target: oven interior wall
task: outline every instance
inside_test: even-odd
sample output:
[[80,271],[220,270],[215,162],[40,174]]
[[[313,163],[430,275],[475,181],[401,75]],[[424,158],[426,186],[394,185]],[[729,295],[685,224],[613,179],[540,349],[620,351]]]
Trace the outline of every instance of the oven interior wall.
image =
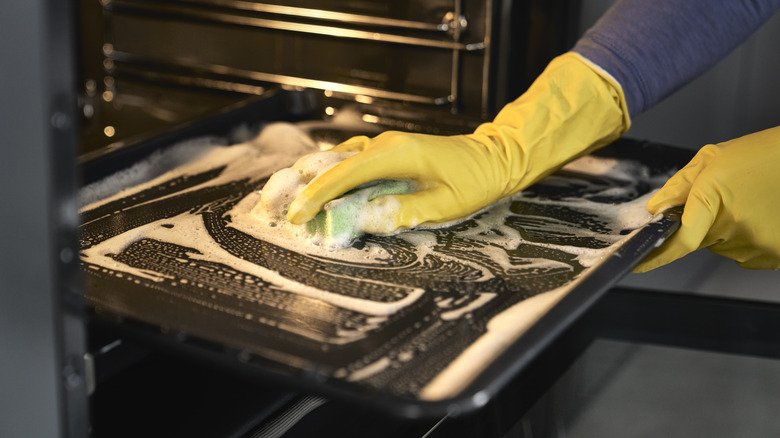
[[521,94],[552,57],[567,50],[576,38],[579,1],[438,0],[397,2],[370,0],[346,2],[283,1],[251,2],[209,0],[173,1],[115,0],[80,0],[80,61],[79,82],[82,100],[84,139],[82,153],[198,116],[247,96],[261,94],[278,87],[313,89],[334,97],[394,107],[412,113],[421,111],[475,121],[468,126],[490,118],[507,102]]

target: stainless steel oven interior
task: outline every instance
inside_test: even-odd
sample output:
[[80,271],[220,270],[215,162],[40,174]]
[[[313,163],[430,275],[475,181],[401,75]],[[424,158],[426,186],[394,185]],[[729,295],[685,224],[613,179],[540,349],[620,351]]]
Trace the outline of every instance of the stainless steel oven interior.
[[426,128],[408,123],[423,113],[426,117],[460,121],[462,131],[493,116],[502,105],[518,96],[553,56],[566,50],[575,37],[578,1],[431,0],[285,1],[262,2],[235,0],[80,0],[80,64],[79,79],[83,137],[82,154],[207,114],[236,101],[276,89],[306,89],[317,93],[317,101],[332,100],[320,109],[322,117],[330,116],[347,102],[360,102],[372,107],[387,127],[417,130]]

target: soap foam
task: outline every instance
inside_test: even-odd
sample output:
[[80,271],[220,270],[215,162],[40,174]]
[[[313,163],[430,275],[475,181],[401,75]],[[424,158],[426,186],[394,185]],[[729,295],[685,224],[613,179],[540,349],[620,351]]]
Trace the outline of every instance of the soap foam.
[[320,151],[307,154],[297,160],[292,167],[280,169],[272,174],[263,188],[260,192],[260,201],[252,211],[257,220],[278,224],[285,224],[296,229],[296,234],[300,235],[306,233],[303,227],[296,227],[288,222],[286,216],[292,202],[311,181],[348,157],[355,154],[355,152]]
[[481,372],[507,348],[532,326],[535,322],[565,296],[571,286],[554,290],[524,300],[496,316],[489,322],[487,333],[474,342],[458,356],[455,360],[424,387],[419,395],[421,399],[433,401],[447,398],[459,393],[465,389],[477,375]]
[[[229,226],[264,241],[309,256],[382,267],[386,265],[388,253],[382,246],[368,241],[362,248],[326,245],[315,239],[303,228],[289,223],[282,217],[302,185],[345,158],[331,153],[318,156],[326,159],[307,157],[303,162],[309,169],[300,173],[293,163],[295,157],[313,152],[318,146],[296,126],[288,124],[272,124],[265,128],[257,138],[232,146],[215,146],[206,141],[196,148],[179,146],[192,153],[190,161],[177,157],[180,152],[174,147],[169,153],[177,158],[161,159],[178,165],[161,173],[161,169],[138,171],[139,176],[116,175],[86,188],[81,194],[87,210],[110,201],[159,184],[178,175],[193,174],[221,166],[226,167],[220,176],[203,184],[210,186],[246,178],[259,181],[276,171],[272,177],[282,180],[283,190],[250,193],[229,211]],[[81,253],[86,260],[104,267],[158,281],[164,281],[157,273],[134,269],[109,258],[140,238],[153,238],[196,249],[200,254],[191,256],[220,263],[257,276],[281,289],[321,300],[348,309],[383,318],[413,303],[426,292],[415,288],[402,300],[391,303],[379,303],[310,287],[286,278],[274,272],[231,255],[210,238],[197,216],[182,215],[165,219],[165,223],[175,223],[175,227],[163,227],[161,222],[154,222],[105,241]],[[510,208],[514,201],[564,206],[603,218],[617,230],[636,230],[653,219],[644,207],[649,194],[629,202],[611,205],[581,199],[543,200],[525,197],[521,191],[467,218],[471,226],[455,232],[453,237],[474,242],[473,250],[481,253],[506,272],[516,268],[505,252],[525,243],[552,248],[576,255],[579,263],[586,267],[596,267],[633,234],[598,235],[603,239],[611,239],[609,247],[598,249],[528,242],[505,221],[512,215]],[[422,390],[421,398],[431,400],[441,399],[458,393],[488,364],[580,281],[580,277],[565,286],[522,301],[491,319],[486,332]],[[630,162],[594,157],[584,157],[565,167],[574,171],[629,180],[649,173]],[[434,230],[422,228],[397,234],[397,238],[412,245],[418,261],[437,253],[437,236]],[[442,318],[460,318],[495,298],[494,294],[486,292],[466,308],[443,312]],[[361,380],[388,367],[387,360],[380,360],[359,372],[351,374],[350,379]],[[478,269],[483,280],[493,277],[491,270],[470,259],[460,259],[459,263]],[[594,235],[592,231],[574,228],[569,224],[559,223],[557,231],[586,236]],[[560,262],[540,258],[527,260],[532,267],[558,267]],[[153,158],[138,168],[159,166]],[[140,184],[136,181],[152,176],[151,181]],[[277,170],[292,165],[291,172]],[[201,185],[186,190],[197,190]]]
[[79,202],[81,207],[91,204],[114,195],[127,188],[136,186],[171,171],[184,164],[190,162],[220,146],[225,146],[224,140],[214,137],[205,137],[177,144],[167,149],[155,151],[146,159],[138,162],[128,168],[119,171],[105,179],[85,186],[79,190]]

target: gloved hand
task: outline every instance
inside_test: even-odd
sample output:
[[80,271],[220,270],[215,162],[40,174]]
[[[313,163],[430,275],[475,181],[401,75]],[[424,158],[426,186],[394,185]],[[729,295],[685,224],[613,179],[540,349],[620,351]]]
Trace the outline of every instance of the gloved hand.
[[647,207],[651,213],[656,214],[671,206],[685,204],[680,229],[635,268],[633,272],[644,272],[669,263],[697,249],[707,247],[714,253],[734,259],[741,266],[754,269],[776,269],[780,267],[780,126],[715,145],[707,145],[698,152],[690,163],[673,176],[648,202]]
[[370,226],[365,232],[388,235],[398,229],[410,228],[422,224],[441,224],[472,214],[501,198],[512,194],[532,184],[571,160],[615,140],[628,129],[630,123],[621,88],[611,77],[576,54],[568,53],[553,60],[526,92],[515,101],[505,106],[492,123],[483,124],[471,135],[439,136],[393,132],[386,132],[374,138],[356,137],[336,147],[335,151],[360,151],[311,181],[291,204],[287,218],[293,224],[302,224],[312,219],[325,203],[364,183],[381,179],[412,180],[416,187],[415,193],[384,196],[371,201],[368,207],[386,219]]

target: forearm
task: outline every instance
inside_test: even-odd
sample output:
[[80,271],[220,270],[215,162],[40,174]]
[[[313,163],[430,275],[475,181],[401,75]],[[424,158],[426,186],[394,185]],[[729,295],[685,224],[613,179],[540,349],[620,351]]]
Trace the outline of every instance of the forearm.
[[612,75],[622,86],[631,118],[636,116],[702,73],[721,59],[749,36],[780,8],[780,0],[620,0],[578,41],[573,50],[589,59]]

